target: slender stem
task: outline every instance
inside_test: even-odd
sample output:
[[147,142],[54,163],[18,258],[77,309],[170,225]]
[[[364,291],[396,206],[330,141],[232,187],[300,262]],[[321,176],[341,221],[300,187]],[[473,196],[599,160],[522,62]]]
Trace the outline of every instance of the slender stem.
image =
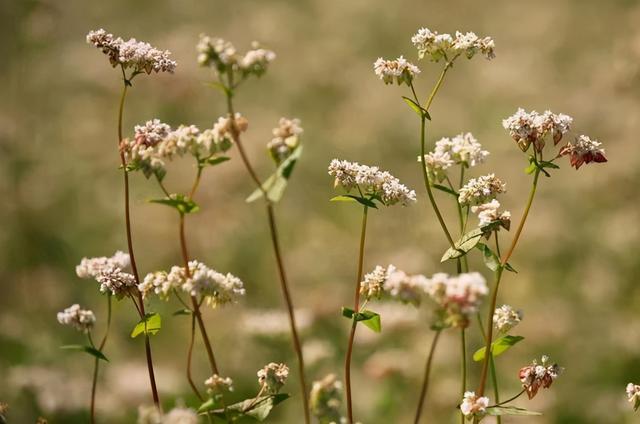
[[[466,355],[467,357],[466,348],[466,337],[465,333],[466,329],[464,327],[460,329],[461,337],[461,372],[461,392],[460,399],[464,398],[464,394],[466,391],[467,369]],[[461,424],[464,424],[465,416],[461,413]]]
[[431,371],[432,363],[435,351],[441,332],[441,330],[436,330],[434,337],[432,341],[429,353],[427,357],[424,373],[422,385],[419,397],[419,400],[414,421],[414,424],[418,424],[420,420],[426,396],[428,389],[429,380]]
[[192,378],[192,374],[191,370],[192,364],[192,358],[193,350],[195,339],[195,316],[192,312],[191,317],[191,324],[190,339],[188,351],[187,362],[187,367],[186,372],[188,381],[190,386],[200,401],[204,401],[204,399],[198,390]]
[[[94,362],[94,365],[91,394],[90,413],[91,424],[95,424],[95,400],[97,388],[97,381],[99,369],[99,360],[97,357]],[[112,300],[111,295],[107,295],[107,322],[105,332],[103,337],[99,345],[98,350],[102,351],[106,343],[110,329],[111,324],[112,310]]]
[[492,405],[488,407],[493,407],[503,405],[511,402],[517,399],[521,396],[526,392],[526,389],[523,389],[522,391],[510,398],[506,400],[501,402],[497,401],[495,405]]
[[[494,391],[494,395],[496,402],[499,402],[499,390],[495,362],[492,354],[490,360],[490,371],[492,379],[493,387]],[[476,315],[479,328],[483,341],[487,342],[486,341],[486,335],[480,312],[479,311]],[[501,416],[496,416],[496,424],[502,424]]]
[[[349,424],[354,424],[353,415],[352,395],[351,384],[351,364],[357,321],[354,319],[352,323],[350,332],[345,360],[345,376],[348,418]],[[360,284],[363,275],[364,253],[366,234],[368,207],[364,205],[359,248],[358,268],[355,286],[354,303],[354,311],[359,312]]]
[[299,383],[301,389],[305,423],[309,424],[311,420],[303,356],[302,347],[296,324],[295,317],[294,306],[290,292],[279,242],[277,227],[275,219],[273,205],[269,197],[253,167],[244,148],[236,123],[231,90],[234,86],[231,73],[230,73],[226,92],[227,110],[229,117],[232,121],[231,130],[231,134],[245,168],[251,178],[263,195],[265,199],[272,246],[276,260],[281,289],[287,310],[294,349],[297,358],[299,373]]
[[[123,171],[124,185],[125,221],[128,251],[130,258],[131,266],[136,283],[139,284],[139,275],[135,258],[133,246],[131,225],[130,210],[129,177],[126,167],[127,165],[124,153],[120,145],[123,139],[123,133],[122,128],[124,107],[129,81],[125,79],[119,105],[118,120],[118,148]],[[148,334],[145,333],[145,351],[148,371],[154,404],[160,411],[160,402],[156,384],[151,348]],[[144,318],[145,313],[144,308],[144,303],[142,298],[142,294],[138,291],[139,313],[141,318]],[[124,67],[123,69],[123,78],[124,76]]]
[[540,171],[536,169],[531,190],[521,220],[517,229],[510,247],[506,254],[501,258],[501,265],[496,272],[496,280],[491,299],[491,305],[488,318],[485,357],[483,364],[478,394],[481,397],[484,393],[490,356],[491,358],[491,347],[493,332],[493,327],[492,318],[496,305],[499,286],[505,265],[513,253],[516,247],[523,229],[534,199],[537,187]]
[[458,53],[453,59],[447,62],[444,67],[439,77],[428,98],[425,104],[424,108],[427,112],[432,103],[436,95],[443,83],[448,70],[452,67],[455,60],[459,55]]
[[203,167],[198,164],[197,172],[196,177],[193,184],[189,194],[189,199],[191,199],[192,200],[199,185],[201,178]]

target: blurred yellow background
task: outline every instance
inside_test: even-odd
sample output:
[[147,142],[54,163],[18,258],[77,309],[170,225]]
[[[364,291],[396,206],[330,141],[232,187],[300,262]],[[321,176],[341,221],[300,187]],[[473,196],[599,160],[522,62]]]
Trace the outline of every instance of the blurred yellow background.
[[[279,55],[265,76],[241,87],[235,107],[251,121],[245,144],[262,177],[273,167],[264,147],[280,115],[302,119],[305,151],[277,213],[294,300],[308,324],[302,332],[309,358],[308,376],[317,380],[329,372],[341,374],[349,321],[340,317],[340,306],[350,304],[356,262],[360,209],[327,201],[335,194],[325,168],[333,157],[380,165],[419,193],[418,204],[409,208],[393,207],[371,213],[365,269],[390,262],[410,273],[452,272],[451,265],[438,262],[447,245],[426,199],[416,158],[419,151],[418,122],[400,98],[407,87],[385,86],[374,75],[371,64],[378,57],[418,59],[409,37],[422,25],[441,32],[470,31],[495,38],[497,59],[458,60],[432,107],[428,141],[470,130],[491,154],[487,163],[473,170],[474,175],[494,172],[507,182],[508,194],[500,199],[518,220],[530,182],[523,172],[527,160],[500,125],[517,107],[566,113],[574,117],[574,129],[604,142],[609,163],[572,170],[566,160],[552,178],[543,180],[520,247],[511,262],[520,271],[505,278],[499,301],[525,309],[525,319],[516,332],[527,339],[497,361],[504,397],[519,390],[518,369],[545,352],[567,369],[560,379],[533,401],[518,400],[517,405],[545,412],[542,417],[505,419],[503,423],[630,423],[636,420],[623,390],[628,381],[640,381],[639,195],[640,73],[640,3],[631,0],[455,1],[290,0],[178,1],[59,1],[17,0],[0,3],[0,193],[4,202],[0,210],[0,401],[10,403],[10,423],[32,423],[40,414],[54,423],[86,422],[92,360],[87,356],[58,349],[60,345],[79,342],[82,336],[57,324],[54,313],[76,302],[97,312],[99,333],[107,304],[94,283],[77,279],[73,269],[82,257],[108,255],[127,246],[123,229],[121,176],[118,170],[116,118],[121,76],[95,48],[84,43],[88,30],[102,28],[124,38],[135,37],[172,52],[179,64],[175,74],[136,78],[125,111],[125,130],[130,136],[134,125],[155,117],[175,126],[181,123],[210,127],[226,108],[222,94],[203,85],[212,76],[196,64],[195,45],[201,32],[223,37],[244,51],[256,39]],[[205,317],[221,368],[236,381],[238,399],[257,390],[255,371],[269,361],[285,361],[293,368],[288,389],[294,396],[275,412],[270,422],[300,424],[301,410],[288,334],[254,335],[255,311],[283,310],[263,207],[243,201],[254,188],[234,150],[231,162],[206,170],[198,201],[202,210],[186,223],[192,255],[220,271],[240,275],[248,291],[241,304],[206,313]],[[409,422],[415,409],[425,354],[431,337],[428,306],[372,305],[384,315],[381,336],[359,329],[354,362],[356,416],[367,424]],[[134,423],[137,405],[151,403],[141,341],[128,335],[137,318],[129,302],[116,304],[113,332],[105,350],[111,362],[102,368],[98,399],[101,422]],[[175,212],[145,201],[160,194],[155,184],[136,173],[132,178],[134,241],[142,274],[180,263]],[[161,395],[166,406],[196,403],[184,377],[189,318],[170,316],[180,305],[153,300],[150,307],[164,314],[163,330],[152,339]],[[427,402],[426,422],[458,422],[453,409],[459,400],[458,333],[447,332],[436,355],[434,378]],[[174,191],[185,190],[193,175],[192,163],[185,159],[172,164],[166,182]],[[416,84],[423,98],[433,84],[441,65],[422,61]],[[207,379],[206,355],[200,344],[196,345],[195,380]],[[457,216],[445,195],[438,197],[453,225]],[[473,327],[470,350],[480,346],[477,328]],[[471,268],[489,275],[475,256]],[[477,382],[478,365],[473,364],[472,386]]]

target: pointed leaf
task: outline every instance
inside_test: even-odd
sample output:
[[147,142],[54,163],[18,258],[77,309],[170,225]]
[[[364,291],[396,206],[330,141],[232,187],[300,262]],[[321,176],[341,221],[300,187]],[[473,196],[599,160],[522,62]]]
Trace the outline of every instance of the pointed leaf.
[[377,205],[373,201],[373,200],[358,196],[345,194],[346,195],[342,195],[336,196],[330,199],[333,203],[334,201],[343,202],[357,202],[365,206],[377,209]]
[[257,189],[247,197],[246,202],[250,203],[258,199],[263,197],[265,192],[270,201],[277,202],[281,199],[283,195],[290,177],[296,164],[302,153],[302,145],[299,145],[277,168],[275,173],[268,177],[259,189]]
[[495,272],[501,266],[500,261],[496,253],[495,253],[486,245],[480,242],[476,247],[482,252],[485,265],[491,270]]
[[185,196],[181,194],[172,194],[171,197],[167,197],[163,198],[149,200],[150,203],[154,203],[166,205],[172,207],[182,214],[186,214],[193,213],[199,211],[199,206],[192,200]]
[[454,196],[457,198],[458,197],[458,193],[453,190],[449,187],[439,184],[433,184],[432,187],[441,191],[445,192]]
[[455,248],[449,248],[445,253],[441,259],[441,262],[445,262],[446,260],[455,259],[465,255],[469,251],[475,247],[483,234],[482,228],[477,228],[463,235],[455,244]]
[[375,332],[380,333],[382,329],[381,326],[381,318],[379,314],[375,312],[368,310],[363,310],[357,314],[356,321],[360,321],[366,326]]
[[138,322],[134,328],[131,333],[131,338],[134,338],[141,334],[156,335],[160,330],[162,325],[161,320],[160,314],[156,313],[147,313],[143,319]]
[[[491,352],[493,357],[499,356],[501,354],[505,352],[513,346],[525,338],[521,336],[517,336],[505,335],[495,340],[492,344]],[[486,347],[482,347],[475,352],[473,356],[473,360],[477,362],[484,360]]]
[[108,361],[107,357],[99,350],[90,346],[80,345],[66,345],[59,348],[67,350],[83,351],[101,360]]
[[488,415],[497,416],[511,415],[530,416],[538,416],[543,414],[537,412],[531,411],[521,408],[509,406],[496,406],[492,407],[485,408]]

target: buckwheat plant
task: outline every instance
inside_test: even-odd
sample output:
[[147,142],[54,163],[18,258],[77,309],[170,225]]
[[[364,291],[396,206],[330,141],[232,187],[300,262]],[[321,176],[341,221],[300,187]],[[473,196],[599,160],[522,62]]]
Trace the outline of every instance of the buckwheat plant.
[[[163,72],[174,73],[177,63],[170,58],[171,54],[168,50],[160,50],[147,43],[132,38],[126,41],[107,32],[103,29],[88,32],[86,40],[106,55],[112,67],[120,68],[123,86],[119,105],[117,131],[118,138],[117,143],[123,175],[124,189],[124,203],[125,223],[128,251],[132,273],[125,278],[113,269],[108,270],[113,274],[106,273],[100,276],[102,285],[108,288],[113,287],[117,289],[122,286],[126,287],[126,293],[121,292],[120,295],[130,297],[143,323],[143,330],[145,337],[145,348],[150,382],[154,404],[159,410],[160,402],[155,380],[151,348],[147,324],[148,318],[141,292],[136,287],[140,280],[133,247],[130,213],[129,186],[129,165],[123,147],[123,115],[126,96],[134,78],[139,75]],[[132,279],[135,284],[131,285]],[[117,280],[123,278],[122,282]]]
[[[328,170],[329,175],[334,177],[334,187],[341,190],[345,193],[332,198],[331,201],[346,202],[356,204],[363,207],[362,219],[353,308],[343,308],[343,315],[352,320],[345,360],[345,379],[347,406],[347,418],[349,423],[353,424],[353,415],[351,376],[351,362],[357,324],[361,321],[376,332],[381,330],[380,317],[377,313],[364,309],[371,297],[378,297],[390,278],[396,280],[389,286],[396,297],[401,297],[405,294],[403,287],[405,276],[396,274],[395,266],[386,268],[378,267],[363,279],[363,269],[368,212],[371,208],[378,209],[378,205],[383,206],[390,206],[398,204],[405,206],[416,203],[416,194],[388,172],[382,171],[377,167],[364,165],[344,160],[333,159],[329,165]],[[361,293],[365,295],[364,302],[360,304],[360,297]]]
[[282,251],[279,239],[275,214],[275,206],[281,199],[295,165],[302,152],[299,137],[303,130],[298,119],[281,118],[273,132],[273,138],[266,144],[266,149],[274,164],[275,170],[273,174],[264,180],[258,176],[246,151],[241,136],[247,129],[247,121],[235,111],[234,100],[242,84],[250,78],[259,77],[266,73],[276,56],[273,51],[263,48],[256,42],[252,43],[251,49],[241,55],[231,42],[202,34],[197,47],[197,58],[198,64],[211,70],[213,75],[213,81],[209,84],[225,94],[228,115],[220,119],[226,120],[225,128],[231,140],[237,148],[248,175],[257,188],[245,201],[253,202],[262,198],[265,205],[272,246],[276,262],[282,295],[287,309],[293,345],[298,363],[299,382],[302,395],[305,422],[310,424],[310,414],[307,396],[307,388],[303,353],[294,311],[294,306],[286,274]]
[[[550,177],[552,170],[559,168],[558,161],[562,156],[569,156],[571,166],[578,169],[582,164],[607,162],[601,143],[585,135],[569,136],[573,121],[569,115],[548,111],[541,113],[518,109],[514,115],[505,119],[502,124],[519,149],[525,154],[528,165],[525,172],[532,177],[532,186],[519,222],[505,252],[500,249],[500,236],[511,229],[511,213],[500,209],[498,197],[504,195],[507,185],[493,172],[467,180],[467,172],[486,162],[489,155],[471,133],[463,132],[453,137],[445,137],[435,142],[431,151],[427,149],[427,121],[431,122],[430,108],[449,71],[464,58],[471,59],[480,55],[490,60],[495,58],[495,43],[491,37],[479,37],[473,33],[440,34],[423,27],[410,39],[417,50],[419,60],[426,59],[441,66],[440,75],[425,100],[421,100],[415,82],[421,70],[402,56],[395,60],[377,59],[373,65],[375,75],[387,85],[395,83],[410,90],[402,99],[418,116],[420,128],[419,163],[428,199],[449,246],[441,261],[455,261],[457,276],[438,272],[427,283],[427,294],[437,303],[432,329],[436,332],[428,353],[421,393],[414,422],[420,421],[425,399],[433,356],[441,331],[452,327],[460,330],[461,364],[460,420],[478,422],[488,415],[495,415],[499,424],[503,414],[527,415],[535,413],[507,405],[525,392],[532,398],[540,387],[549,387],[559,373],[560,367],[546,365],[546,356],[541,365],[535,364],[519,377],[523,385],[523,392],[501,403],[494,358],[524,338],[508,334],[522,320],[522,313],[506,305],[496,309],[500,284],[505,270],[515,272],[509,261],[514,253],[533,203],[540,176]],[[485,346],[474,353],[473,359],[481,363],[480,379],[476,391],[467,390],[467,348],[466,333],[475,317]],[[456,206],[458,235],[454,235],[440,210],[435,194],[438,190],[449,196]],[[494,283],[488,287],[480,274],[470,272],[467,257],[473,251],[478,251],[488,269],[494,273]],[[488,318],[483,322],[480,313],[480,301],[485,297],[489,299]],[[489,373],[493,384],[494,405],[485,394]],[[555,151],[548,151],[572,137]],[[345,188],[350,189],[355,186],[351,179]],[[477,215],[477,225],[470,218],[470,214]],[[494,340],[494,326],[499,337]]]

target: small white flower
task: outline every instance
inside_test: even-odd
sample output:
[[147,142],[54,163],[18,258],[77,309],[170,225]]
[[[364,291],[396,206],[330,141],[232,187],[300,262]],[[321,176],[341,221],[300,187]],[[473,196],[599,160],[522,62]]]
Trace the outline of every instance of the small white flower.
[[83,258],[78,266],[76,266],[76,273],[79,278],[95,278],[104,268],[111,267],[117,267],[123,269],[128,269],[130,265],[130,255],[121,251],[116,251],[114,255],[110,257],[105,257]]
[[276,55],[273,51],[261,48],[258,42],[253,42],[252,46],[252,50],[247,51],[244,56],[239,59],[238,63],[239,67],[245,75],[253,74],[259,76],[265,73],[270,63],[276,59]]
[[488,174],[488,175],[469,180],[460,190],[458,200],[460,204],[464,206],[471,205],[478,205],[487,203],[494,199],[497,194],[504,193],[506,190],[506,184],[505,184],[493,174]]
[[300,125],[300,119],[289,119],[284,117],[279,120],[278,127],[273,129],[274,138],[266,145],[269,151],[276,164],[279,164],[287,158],[299,145],[299,135],[303,133],[303,129]]
[[386,268],[378,265],[372,272],[365,274],[364,279],[360,284],[360,293],[367,298],[379,298],[382,292],[383,285],[388,277],[389,273],[394,271],[396,269],[391,265]]
[[478,214],[479,223],[479,227],[483,227],[495,221],[500,221],[502,226],[508,230],[510,225],[511,213],[508,211],[499,212],[500,204],[496,199],[490,200],[490,202],[471,207],[471,212]]
[[348,192],[356,187],[366,196],[372,196],[380,199],[384,204],[388,206],[400,203],[405,206],[416,201],[416,196],[415,191],[409,189],[398,181],[400,180],[385,171],[380,171],[378,167],[372,167],[344,160],[333,159],[328,167],[328,173],[335,178],[334,187],[341,186]]
[[410,39],[418,51],[419,57],[421,59],[428,55],[432,61],[437,62],[444,58],[448,60],[452,60],[454,55],[459,54],[463,54],[470,59],[478,52],[482,53],[487,59],[493,59],[495,56],[495,43],[491,37],[480,38],[473,32],[462,33],[457,30],[454,38],[448,33],[439,34],[426,28],[422,28]]
[[410,86],[412,81],[420,72],[420,69],[415,65],[409,62],[401,56],[395,60],[386,60],[382,58],[379,58],[375,61],[373,66],[375,74],[386,84],[392,84],[395,80],[400,86],[403,82]]
[[94,314],[91,310],[87,310],[81,309],[80,305],[75,304],[62,311],[57,314],[57,319],[60,324],[72,326],[77,330],[84,333],[88,333],[92,329],[94,324],[95,324],[96,318]]
[[521,310],[515,310],[512,306],[508,305],[503,305],[500,307],[495,309],[494,313],[493,318],[494,327],[498,330],[499,333],[505,334],[520,323],[523,317],[523,314]]
[[634,410],[637,411],[640,407],[640,386],[633,383],[629,383],[626,387],[626,391],[629,402],[633,404]]
[[189,262],[190,277],[187,278],[184,267],[173,266],[167,278],[171,281],[171,285],[179,286],[190,295],[198,298],[203,297],[206,303],[214,308],[220,306],[237,302],[241,296],[245,294],[243,283],[239,278],[229,273],[225,275],[207,267],[202,263],[194,260]]
[[467,391],[464,395],[462,402],[460,405],[460,409],[463,415],[469,419],[475,418],[482,419],[486,414],[486,409],[489,405],[489,397],[481,397],[476,395],[475,392]]
[[258,380],[261,387],[269,394],[274,394],[279,392],[279,391],[284,385],[289,373],[289,368],[284,364],[280,363],[280,364],[271,362],[267,365],[257,372]]
[[233,385],[233,380],[228,377],[222,377],[216,374],[214,374],[204,382],[205,385],[210,393],[218,393],[231,392],[234,390]]
[[551,111],[547,111],[541,114],[535,111],[528,112],[519,107],[515,114],[503,120],[502,124],[516,142],[522,151],[527,151],[529,147],[532,143],[537,152],[541,152],[546,143],[545,142],[546,135],[551,135],[555,145],[560,141],[565,133],[569,131],[573,120],[570,116],[563,114],[555,114]]
[[113,266],[108,266],[100,271],[100,272],[95,278],[98,283],[100,283],[100,291],[103,293],[110,293],[120,299],[125,296],[133,294],[137,289],[136,279],[132,274],[122,271],[119,267]]

